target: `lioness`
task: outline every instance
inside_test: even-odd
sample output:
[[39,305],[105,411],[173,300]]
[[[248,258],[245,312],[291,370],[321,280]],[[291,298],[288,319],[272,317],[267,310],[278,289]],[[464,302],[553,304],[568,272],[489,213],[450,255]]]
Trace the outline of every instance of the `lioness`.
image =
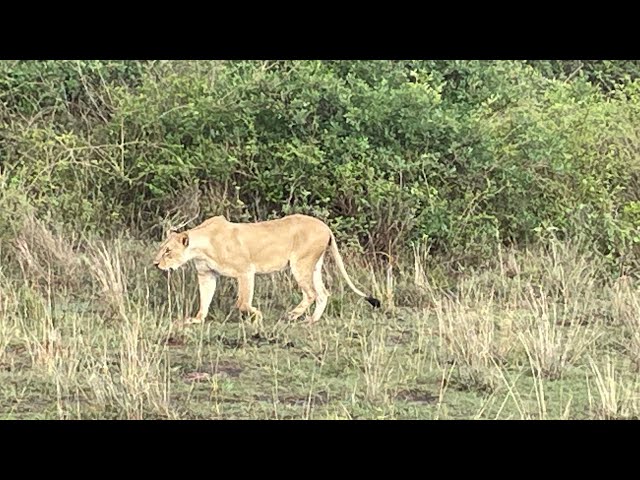
[[200,308],[195,317],[187,319],[185,323],[200,323],[205,320],[217,285],[219,275],[236,278],[238,282],[238,298],[235,306],[242,312],[253,314],[259,319],[263,319],[261,312],[252,306],[255,273],[266,274],[282,270],[289,264],[303,295],[303,299],[287,316],[289,320],[295,320],[305,313],[315,300],[316,306],[309,323],[317,322],[325,309],[329,294],[323,283],[321,270],[325,253],[329,248],[340,271],[350,288],[376,308],[380,307],[380,301],[356,288],[347,274],[333,234],[327,225],[318,219],[304,215],[294,214],[275,220],[252,223],[231,223],[223,216],[216,216],[189,230],[179,233],[171,232],[167,240],[162,244],[153,264],[163,271],[174,270],[191,260],[195,261],[199,284]]

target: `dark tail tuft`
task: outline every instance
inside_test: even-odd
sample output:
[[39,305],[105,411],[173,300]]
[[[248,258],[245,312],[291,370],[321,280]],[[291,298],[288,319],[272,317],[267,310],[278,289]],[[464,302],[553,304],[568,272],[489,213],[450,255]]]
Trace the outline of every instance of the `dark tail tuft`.
[[380,308],[381,304],[381,303],[377,298],[370,296],[369,296],[365,299],[375,308]]

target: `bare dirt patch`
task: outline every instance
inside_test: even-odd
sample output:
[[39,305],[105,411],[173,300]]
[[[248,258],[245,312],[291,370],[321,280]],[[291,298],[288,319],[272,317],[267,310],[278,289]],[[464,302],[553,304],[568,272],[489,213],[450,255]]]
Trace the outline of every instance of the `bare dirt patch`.
[[415,388],[411,389],[406,389],[398,391],[395,395],[395,399],[415,404],[430,404],[435,403],[438,399],[438,397],[427,391],[420,389]]

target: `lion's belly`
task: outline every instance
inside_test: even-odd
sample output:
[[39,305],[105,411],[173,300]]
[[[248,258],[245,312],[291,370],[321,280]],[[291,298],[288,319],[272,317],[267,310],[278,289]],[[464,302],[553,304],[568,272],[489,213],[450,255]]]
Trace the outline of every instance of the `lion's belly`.
[[289,258],[270,258],[254,259],[251,261],[247,258],[235,258],[231,257],[226,259],[210,258],[200,259],[196,262],[197,269],[208,269],[214,271],[219,275],[230,277],[237,277],[252,271],[259,274],[267,274],[280,271],[286,268],[289,262]]
[[289,264],[289,255],[291,251],[290,245],[275,245],[270,242],[261,242],[253,247],[249,254],[250,260],[255,269],[255,273],[266,274],[283,270]]
[[267,274],[281,271],[285,269],[289,262],[287,258],[283,261],[264,261],[258,262],[253,264],[256,273],[263,274]]

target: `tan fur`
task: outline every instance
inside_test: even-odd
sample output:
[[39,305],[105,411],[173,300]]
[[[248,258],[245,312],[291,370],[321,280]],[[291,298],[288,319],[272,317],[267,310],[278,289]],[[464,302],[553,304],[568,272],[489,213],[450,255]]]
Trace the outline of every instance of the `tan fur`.
[[181,233],[171,232],[167,240],[162,244],[153,263],[163,271],[174,270],[193,259],[199,276],[200,309],[194,318],[189,319],[187,323],[199,323],[205,320],[220,275],[235,278],[238,283],[238,298],[236,304],[240,311],[252,314],[261,319],[262,313],[252,306],[255,274],[267,274],[283,270],[288,264],[303,294],[303,300],[287,314],[291,321],[304,314],[314,301],[316,306],[310,321],[315,322],[319,320],[326,306],[329,294],[323,284],[321,270],[325,252],[328,248],[335,260],[338,268],[352,290],[375,306],[379,306],[379,302],[356,288],[347,274],[332,232],[326,224],[316,218],[296,214],[275,220],[253,223],[232,223],[222,216],[213,217],[194,228]]

